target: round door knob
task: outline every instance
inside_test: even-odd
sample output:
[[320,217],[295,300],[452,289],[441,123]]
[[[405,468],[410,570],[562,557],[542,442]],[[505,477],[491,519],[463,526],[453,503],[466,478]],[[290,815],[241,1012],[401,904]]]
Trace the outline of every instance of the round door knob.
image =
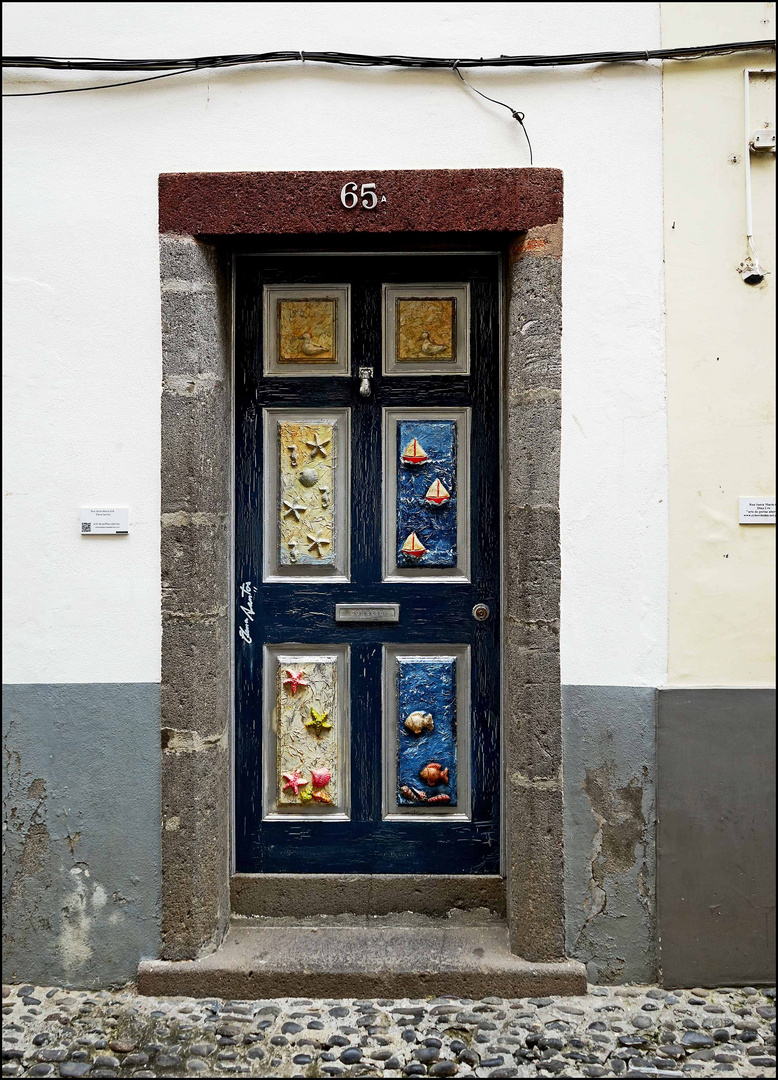
[[489,618],[490,610],[486,604],[482,603],[477,603],[472,610],[472,615],[476,621],[484,621]]

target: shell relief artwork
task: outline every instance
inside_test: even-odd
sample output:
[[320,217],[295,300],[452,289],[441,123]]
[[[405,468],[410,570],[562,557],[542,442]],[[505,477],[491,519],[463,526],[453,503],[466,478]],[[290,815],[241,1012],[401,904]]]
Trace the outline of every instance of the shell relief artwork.
[[337,542],[333,494],[337,467],[337,425],[333,422],[310,424],[284,422],[279,425],[278,447],[279,451],[280,502],[278,527],[279,533],[278,561],[283,567],[298,564],[335,566]]
[[400,657],[397,661],[397,698],[398,720],[397,769],[397,805],[457,806],[457,728],[456,705],[456,659],[452,657]]
[[397,567],[419,566],[444,568],[457,566],[457,544],[456,471],[457,439],[456,420],[397,420],[397,443],[398,447],[396,524],[397,534]]
[[337,804],[339,796],[337,702],[337,663],[333,657],[300,657],[299,662],[289,663],[282,657],[278,663],[276,679],[276,735],[279,808],[295,805],[321,806]]

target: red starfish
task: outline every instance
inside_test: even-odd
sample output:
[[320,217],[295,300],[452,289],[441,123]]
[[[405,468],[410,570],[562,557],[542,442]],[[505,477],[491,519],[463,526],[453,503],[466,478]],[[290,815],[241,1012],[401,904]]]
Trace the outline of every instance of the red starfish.
[[285,669],[285,673],[288,677],[283,681],[283,685],[289,687],[289,692],[294,696],[299,687],[308,687],[308,682],[304,679],[305,674],[304,669],[296,673],[290,669]]
[[305,786],[306,782],[302,774],[295,768],[292,773],[286,773],[282,774],[282,778],[287,782],[284,786],[283,790],[292,789],[295,796],[297,796],[299,788]]

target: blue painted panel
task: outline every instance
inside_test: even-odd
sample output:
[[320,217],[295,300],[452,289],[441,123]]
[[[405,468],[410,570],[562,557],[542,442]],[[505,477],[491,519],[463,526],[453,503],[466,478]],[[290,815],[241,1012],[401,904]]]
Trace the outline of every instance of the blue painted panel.
[[[401,794],[403,786],[423,793],[429,798],[445,794],[449,796],[448,805],[457,805],[456,662],[454,658],[407,659],[397,658],[398,783],[397,805],[426,805],[423,800]],[[428,781],[434,777],[422,779],[419,773],[431,763],[437,763],[443,770],[448,769],[447,781],[433,784]],[[427,720],[419,735],[405,728],[405,720],[414,713],[421,713],[432,717],[432,731]]]
[[[397,567],[455,567],[457,562],[457,533],[456,420],[437,420],[415,421],[403,420],[397,422]],[[428,457],[421,463],[409,463],[403,460],[404,450],[415,438]],[[427,501],[427,493],[437,479],[449,493],[450,498],[440,505]],[[402,547],[411,533],[415,534],[427,550],[419,557],[402,551]]]

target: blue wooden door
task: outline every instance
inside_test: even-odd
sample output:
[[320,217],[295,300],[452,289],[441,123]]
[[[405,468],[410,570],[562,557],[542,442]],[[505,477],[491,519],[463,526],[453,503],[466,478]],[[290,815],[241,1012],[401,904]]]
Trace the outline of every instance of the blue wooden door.
[[499,276],[497,254],[427,253],[416,255],[236,255],[235,296],[236,404],[236,864],[238,872],[483,874],[500,872],[500,685]]

